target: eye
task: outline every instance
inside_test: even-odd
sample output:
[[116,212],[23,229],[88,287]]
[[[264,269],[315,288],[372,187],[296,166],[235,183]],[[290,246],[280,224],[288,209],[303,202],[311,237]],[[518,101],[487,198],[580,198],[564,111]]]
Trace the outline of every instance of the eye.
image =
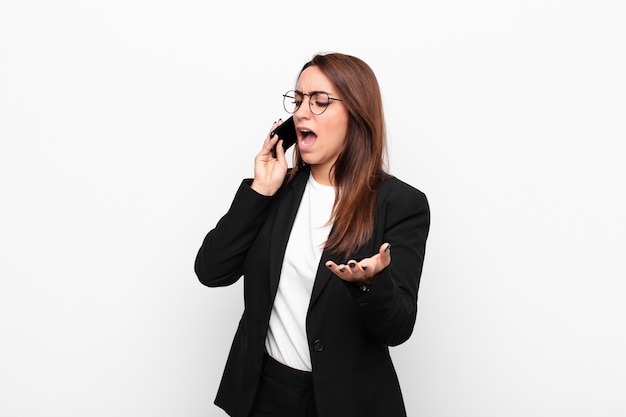
[[329,100],[327,95],[325,94],[314,94],[312,98],[311,96],[311,101],[316,105],[321,107],[325,107],[328,106],[330,100]]

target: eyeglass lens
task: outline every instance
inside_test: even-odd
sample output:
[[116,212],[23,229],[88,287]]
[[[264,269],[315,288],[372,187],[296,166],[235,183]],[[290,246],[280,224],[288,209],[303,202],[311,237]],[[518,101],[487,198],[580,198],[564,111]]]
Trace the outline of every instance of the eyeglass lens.
[[[314,92],[309,97],[309,107],[312,113],[319,115],[323,113],[329,105],[330,99],[328,93],[322,92]],[[294,91],[285,92],[283,102],[285,110],[289,113],[295,113],[300,107],[304,99],[304,96],[309,94],[304,94]]]

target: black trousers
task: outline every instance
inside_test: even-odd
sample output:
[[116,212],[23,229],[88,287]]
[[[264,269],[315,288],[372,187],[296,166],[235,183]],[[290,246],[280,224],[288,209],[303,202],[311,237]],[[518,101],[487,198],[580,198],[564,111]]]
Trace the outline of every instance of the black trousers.
[[264,361],[264,370],[257,396],[255,406],[250,417],[317,417],[313,388],[313,382],[311,373],[291,368],[278,362],[266,354]]

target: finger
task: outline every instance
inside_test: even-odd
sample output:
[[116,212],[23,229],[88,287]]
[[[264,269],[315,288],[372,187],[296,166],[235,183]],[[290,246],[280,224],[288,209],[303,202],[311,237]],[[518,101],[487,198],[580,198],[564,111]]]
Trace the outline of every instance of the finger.
[[385,243],[383,244],[382,244],[379,250],[379,257],[382,264],[386,267],[391,261],[391,254],[390,250],[391,246],[390,243]]
[[359,262],[353,261],[349,261],[348,265],[350,272],[350,276],[356,280],[368,279],[374,276],[376,272],[375,267],[370,265],[372,261],[372,258],[367,258]]
[[362,268],[360,264],[355,261],[348,261],[347,264],[340,264],[338,265],[331,261],[329,261],[325,264],[336,276],[345,281],[352,282],[360,282],[364,280],[367,276],[365,272]]
[[283,140],[281,139],[280,138],[276,144],[276,150],[275,157],[280,161],[286,160],[285,159],[285,151],[283,147]]
[[272,126],[267,135],[265,141],[265,143],[269,142],[273,139],[274,139],[276,135],[275,132],[276,128],[281,124],[281,119],[277,119],[279,120],[273,122]]
[[[263,146],[261,153],[262,155],[266,156],[271,153],[273,158],[274,156],[272,151],[275,145],[278,153],[278,147],[277,143],[278,143],[280,139],[277,135],[272,138],[268,137],[264,143]],[[282,148],[282,144],[280,147]]]
[[359,273],[363,272],[363,270],[360,264],[354,260],[349,260],[347,264],[347,265],[349,269],[352,273]]
[[347,272],[349,268],[345,265],[343,264],[339,264],[339,265],[332,261],[326,261],[325,266],[331,270],[331,271],[337,275],[343,275]]
[[268,138],[271,139],[276,135],[276,130],[282,123],[282,119],[278,119],[278,121],[275,121],[272,125],[272,129],[271,127],[270,131],[268,135]]

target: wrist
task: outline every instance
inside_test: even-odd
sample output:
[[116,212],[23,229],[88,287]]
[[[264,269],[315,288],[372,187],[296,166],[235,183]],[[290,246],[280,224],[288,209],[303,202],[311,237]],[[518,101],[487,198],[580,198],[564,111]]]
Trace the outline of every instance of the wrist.
[[260,194],[264,196],[271,196],[275,194],[277,190],[272,187],[265,186],[261,185],[255,180],[253,180],[250,186],[250,188],[259,194]]

